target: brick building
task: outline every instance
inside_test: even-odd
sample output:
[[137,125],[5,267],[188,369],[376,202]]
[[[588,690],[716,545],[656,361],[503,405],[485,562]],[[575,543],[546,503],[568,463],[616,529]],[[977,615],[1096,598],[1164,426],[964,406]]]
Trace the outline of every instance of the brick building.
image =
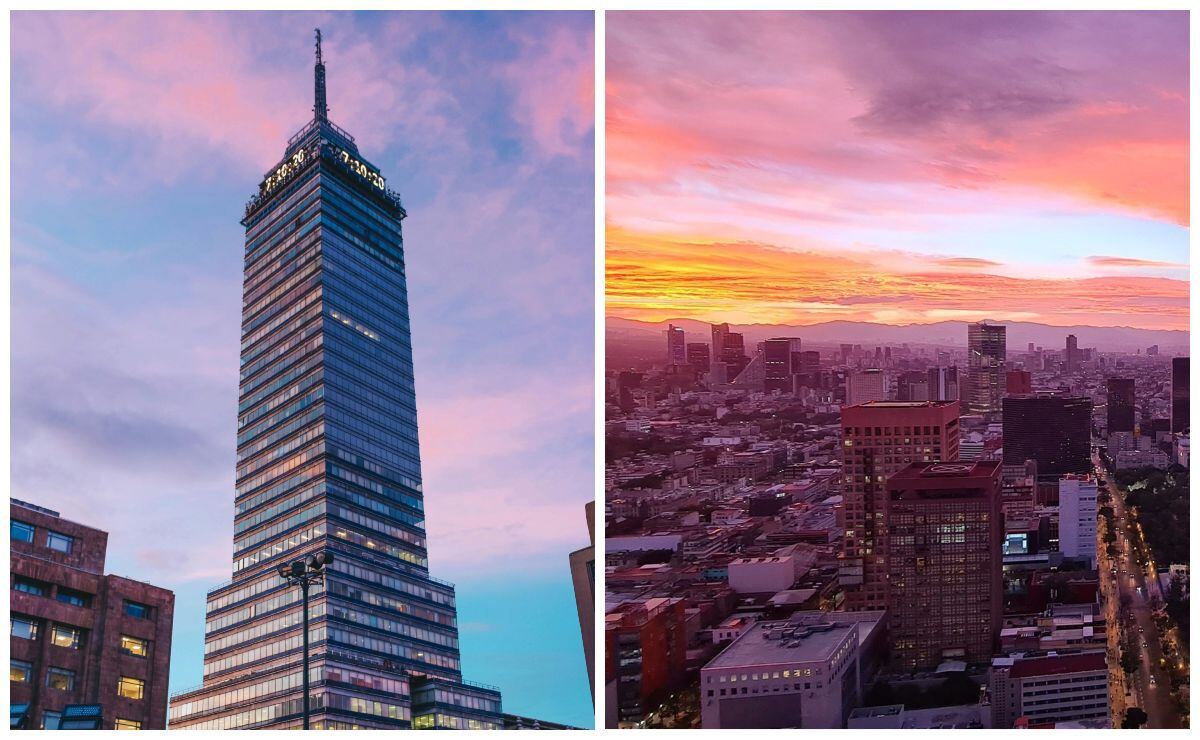
[[606,683],[616,684],[615,706],[610,705],[606,726],[613,728],[620,726],[628,727],[642,721],[669,692],[679,687],[683,679],[686,663],[687,640],[685,634],[685,600],[678,598],[654,598],[642,602],[626,604],[606,615],[605,633],[606,647]]
[[57,729],[63,707],[73,704],[99,704],[102,708],[101,729],[165,729],[174,598],[172,591],[113,575],[103,575],[108,533],[60,518],[59,513],[12,499],[11,504],[11,573],[10,702],[14,705],[29,704],[24,725],[31,729]]

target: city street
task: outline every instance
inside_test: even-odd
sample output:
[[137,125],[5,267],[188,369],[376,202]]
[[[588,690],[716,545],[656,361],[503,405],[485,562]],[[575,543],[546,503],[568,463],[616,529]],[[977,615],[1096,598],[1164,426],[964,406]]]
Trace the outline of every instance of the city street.
[[[1114,635],[1109,641],[1111,661],[1118,679],[1125,687],[1122,707],[1120,696],[1114,706],[1114,726],[1118,726],[1126,707],[1141,707],[1149,717],[1146,727],[1166,729],[1182,728],[1182,721],[1170,697],[1170,683],[1157,629],[1152,618],[1151,600],[1162,597],[1155,578],[1146,576],[1147,553],[1134,550],[1129,534],[1129,526],[1137,526],[1124,505],[1124,493],[1108,475],[1096,457],[1096,467],[1099,480],[1108,485],[1116,524],[1119,553],[1115,562],[1109,558],[1101,542],[1100,565],[1105,588],[1107,620]],[[1121,643],[1136,644],[1139,668],[1125,680],[1126,676],[1119,665]],[[1123,624],[1119,617],[1121,603],[1129,604],[1128,618]]]

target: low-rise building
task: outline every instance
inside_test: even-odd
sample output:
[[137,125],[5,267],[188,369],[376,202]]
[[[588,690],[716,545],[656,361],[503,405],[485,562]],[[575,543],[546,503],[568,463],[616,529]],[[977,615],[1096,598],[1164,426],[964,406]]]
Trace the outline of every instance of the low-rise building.
[[1105,654],[1101,651],[1062,655],[1051,654],[1041,657],[998,657],[993,660],[989,680],[994,728],[1006,729],[1018,726],[1044,726],[1064,722],[1105,722],[1109,716],[1108,671]]

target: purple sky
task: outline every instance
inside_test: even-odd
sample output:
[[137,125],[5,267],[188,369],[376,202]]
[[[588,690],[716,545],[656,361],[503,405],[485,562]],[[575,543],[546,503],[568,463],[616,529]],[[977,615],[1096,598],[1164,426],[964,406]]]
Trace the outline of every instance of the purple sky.
[[352,133],[407,205],[405,231],[432,574],[458,583],[466,677],[502,686],[506,710],[590,726],[591,710],[567,567],[567,552],[587,544],[583,508],[593,491],[593,46],[591,13],[17,13],[12,16],[12,297],[12,494],[110,532],[109,570],[177,590],[172,690],[199,683],[204,590],[230,577],[243,205],[293,133],[311,118],[312,28],[323,28],[332,120]]

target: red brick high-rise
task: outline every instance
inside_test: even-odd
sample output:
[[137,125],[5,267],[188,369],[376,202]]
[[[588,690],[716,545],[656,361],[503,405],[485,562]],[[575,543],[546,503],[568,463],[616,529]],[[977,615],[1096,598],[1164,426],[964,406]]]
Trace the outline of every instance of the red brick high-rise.
[[646,601],[624,605],[606,616],[605,631],[606,683],[616,683],[615,707],[608,708],[607,728],[640,722],[668,692],[678,688],[682,682],[686,665],[687,642],[685,632],[685,600],[678,598],[654,598]]
[[903,670],[931,670],[945,660],[960,660],[975,664],[989,662],[1001,624],[1003,605],[1002,582],[1002,543],[1004,532],[1000,490],[1001,464],[998,460],[969,462],[915,463],[891,476],[886,483],[889,507],[884,519],[888,533],[888,625],[892,665]]
[[11,626],[10,704],[29,704],[24,725],[30,729],[57,729],[63,707],[73,704],[99,704],[102,709],[101,729],[165,729],[174,598],[172,591],[114,575],[103,575],[108,533],[60,518],[58,513],[13,499],[11,503]]
[[885,608],[887,603],[888,552],[886,523],[887,501],[885,485],[889,476],[914,462],[957,461],[959,454],[959,401],[898,402],[877,401],[842,408],[843,509],[841,522],[845,532],[840,567],[840,581],[846,592],[846,608],[850,610],[873,610]]

